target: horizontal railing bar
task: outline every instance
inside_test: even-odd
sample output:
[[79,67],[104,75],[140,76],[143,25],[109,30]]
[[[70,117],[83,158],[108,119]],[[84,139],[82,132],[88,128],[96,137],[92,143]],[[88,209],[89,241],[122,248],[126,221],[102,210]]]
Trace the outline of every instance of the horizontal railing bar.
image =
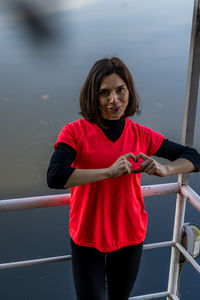
[[[71,255],[67,255],[65,256],[61,256],[46,258],[41,259],[37,259],[22,261],[6,263],[0,264],[0,269],[4,269],[20,267],[29,266],[33,265],[49,263],[56,262],[64,261],[69,260],[71,259]],[[183,254],[191,263],[200,274],[200,267],[196,262],[185,249],[183,246],[178,243],[175,243],[175,246],[180,250]],[[174,245],[174,242],[172,241],[166,241],[168,242],[163,242],[157,243],[147,244],[143,246],[144,251],[145,250],[148,250],[157,248],[161,248],[165,247],[172,246]]]
[[180,243],[176,242],[175,245],[184,256],[192,265],[197,271],[199,274],[200,272],[200,266],[193,258],[188,252]]
[[144,295],[140,296],[130,297],[129,300],[148,300],[152,299],[163,298],[171,295],[170,294],[170,293],[166,291],[167,292],[162,292],[151,294]]
[[174,245],[174,242],[172,241],[167,241],[165,242],[156,243],[148,244],[144,245],[143,248],[145,250],[149,250],[158,248],[162,248],[172,246]]
[[169,194],[174,194],[179,192],[180,190],[180,186],[178,182],[174,182],[176,183],[170,183],[162,184],[152,185],[142,186],[141,188],[143,197],[155,196]]
[[180,189],[182,194],[183,194],[184,198],[185,196],[187,200],[199,211],[200,211],[200,197],[192,188],[187,185],[182,185]]
[[[67,194],[52,195],[48,196],[42,196],[23,198],[14,199],[6,200],[0,200],[0,212],[12,211],[19,210],[29,209],[42,208],[49,207],[62,206],[70,204],[70,193],[65,193]],[[142,193],[144,197],[151,196],[155,196],[159,195],[170,194],[179,192],[180,188],[179,184],[177,183],[166,183],[168,184],[150,185],[146,186],[142,186]]]
[[40,196],[23,198],[4,200],[0,200],[0,212],[10,211],[21,210],[29,209],[42,208],[60,206],[68,205],[70,201],[70,195],[71,194],[68,193],[64,194],[54,195],[44,196]]
[[49,257],[50,258],[37,259],[21,261],[16,262],[6,263],[0,264],[0,269],[4,269],[20,267],[36,265],[40,264],[51,263],[57,262],[70,260],[71,259],[71,255],[64,255],[66,256]]
[[[64,261],[69,260],[71,259],[71,255],[67,255],[65,256],[61,256],[45,258],[22,261],[15,262],[5,263],[0,264],[0,269],[4,269],[20,267],[29,266],[40,264],[41,264]],[[143,248],[144,250],[148,250],[157,248],[161,248],[169,246],[171,246],[174,244],[171,240],[170,242],[165,242],[149,244],[144,245]]]

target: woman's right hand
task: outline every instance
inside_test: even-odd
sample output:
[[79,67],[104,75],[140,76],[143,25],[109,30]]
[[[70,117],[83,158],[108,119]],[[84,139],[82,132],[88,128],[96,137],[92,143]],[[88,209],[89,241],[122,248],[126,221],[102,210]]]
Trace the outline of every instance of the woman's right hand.
[[136,159],[133,153],[128,153],[121,156],[108,168],[109,176],[110,177],[118,177],[122,175],[130,174],[131,172],[131,168],[132,164],[127,160],[130,158],[132,158],[135,163]]

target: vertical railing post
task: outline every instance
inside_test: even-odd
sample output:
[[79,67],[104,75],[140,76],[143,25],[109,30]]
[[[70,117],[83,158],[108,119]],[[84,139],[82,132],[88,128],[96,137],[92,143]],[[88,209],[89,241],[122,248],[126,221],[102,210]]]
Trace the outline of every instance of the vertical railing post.
[[[193,18],[191,36],[187,78],[186,93],[185,105],[183,125],[182,134],[182,144],[192,146],[193,144],[195,124],[196,113],[198,92],[199,79],[200,65],[200,0],[194,0]],[[172,247],[169,276],[168,287],[168,292],[173,295],[177,295],[178,277],[180,269],[179,263],[180,253],[178,249],[174,247]],[[185,211],[185,199],[181,194],[177,194],[176,208],[175,217],[173,239],[174,242],[181,242],[182,234],[182,230],[184,221]],[[189,180],[189,175],[179,175],[179,184],[187,184]],[[169,297],[167,297],[167,300],[172,299]]]

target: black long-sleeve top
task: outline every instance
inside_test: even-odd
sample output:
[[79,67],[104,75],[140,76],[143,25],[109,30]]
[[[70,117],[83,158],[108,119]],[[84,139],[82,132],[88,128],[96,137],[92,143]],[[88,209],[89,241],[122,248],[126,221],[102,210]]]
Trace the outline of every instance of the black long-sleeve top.
[[[71,167],[71,165],[75,158],[76,154],[76,150],[67,144],[59,142],[51,158],[47,174],[47,183],[50,188],[63,189],[67,181],[75,169]],[[193,148],[186,146],[184,146],[164,138],[163,142],[158,150],[154,155],[155,156],[164,158],[173,161],[179,158],[184,158],[192,162],[195,167],[196,172],[200,170],[200,154]],[[119,120],[103,120],[103,126],[99,126],[106,136],[113,142],[117,140],[120,136],[122,132],[124,127],[125,122],[124,118]]]

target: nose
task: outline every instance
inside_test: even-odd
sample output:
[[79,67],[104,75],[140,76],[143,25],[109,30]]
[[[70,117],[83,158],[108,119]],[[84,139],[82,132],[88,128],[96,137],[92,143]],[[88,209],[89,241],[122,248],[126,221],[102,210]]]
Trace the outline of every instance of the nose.
[[116,93],[115,92],[114,90],[111,94],[110,103],[114,103],[118,102],[118,98]]

